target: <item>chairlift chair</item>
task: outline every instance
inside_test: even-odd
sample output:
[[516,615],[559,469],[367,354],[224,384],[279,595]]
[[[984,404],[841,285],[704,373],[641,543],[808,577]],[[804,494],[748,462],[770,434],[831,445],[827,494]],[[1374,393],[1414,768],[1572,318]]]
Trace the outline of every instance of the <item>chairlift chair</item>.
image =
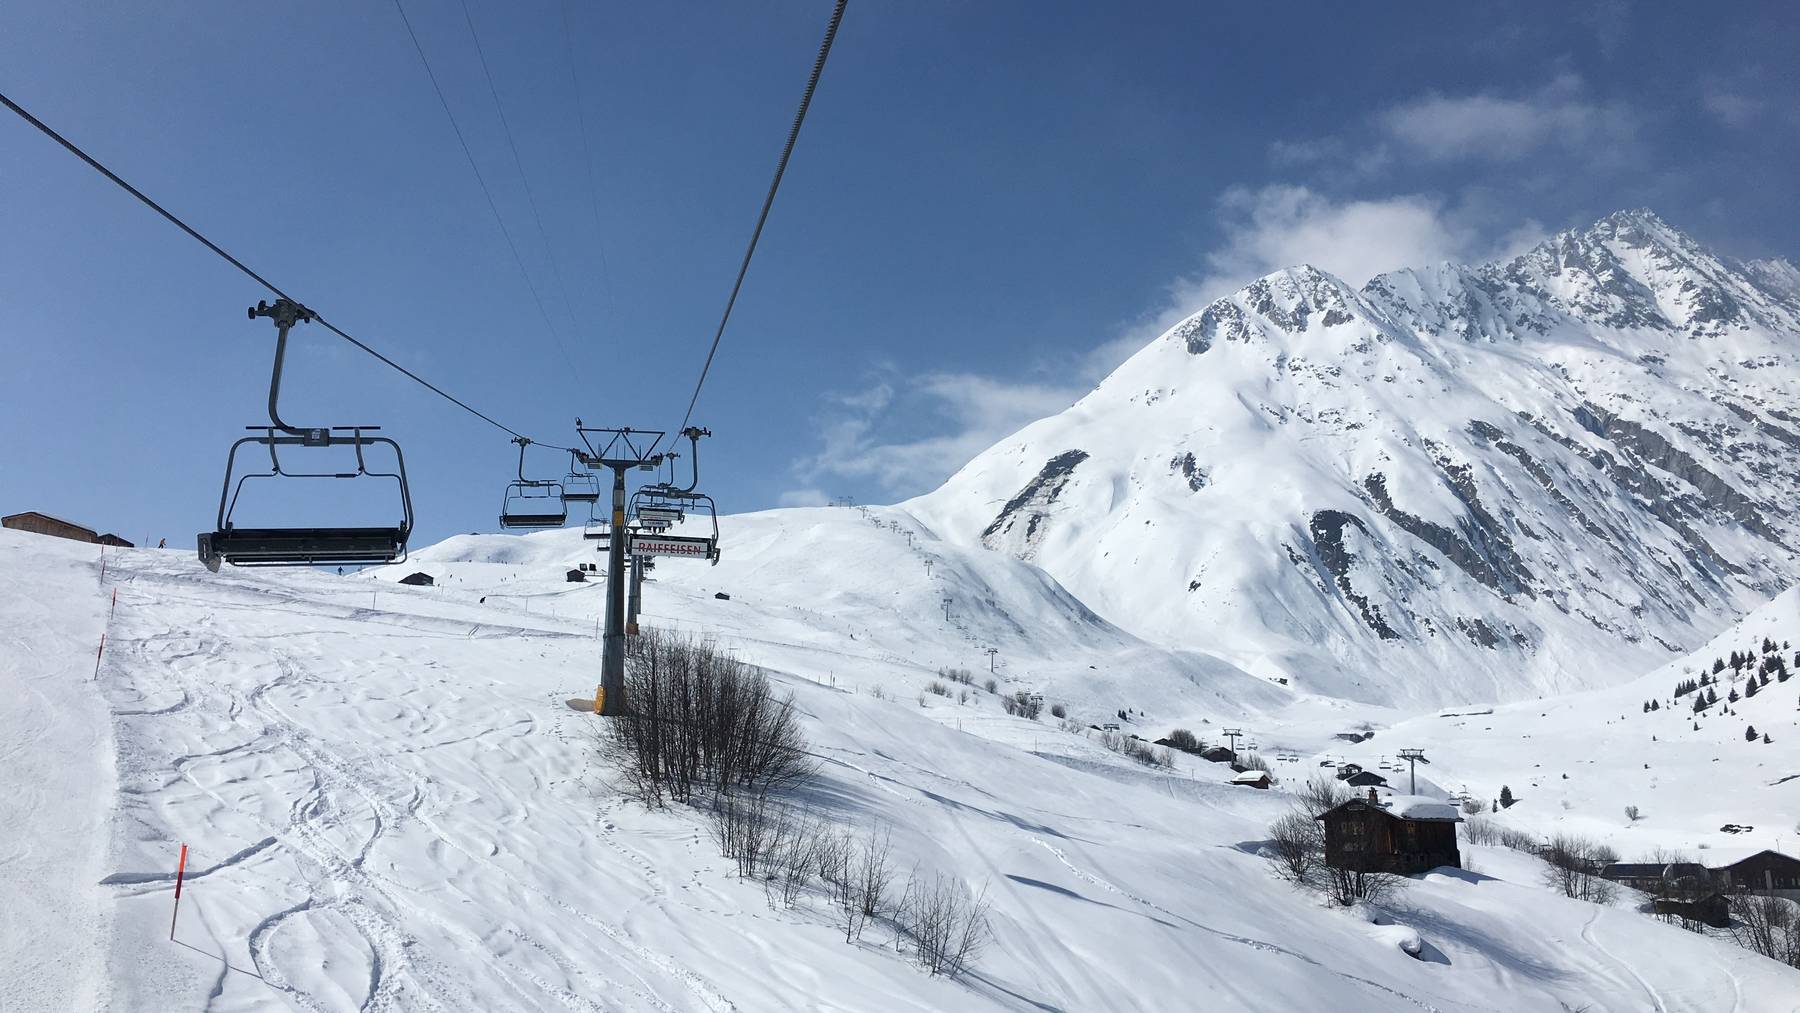
[[[404,561],[414,518],[401,447],[390,438],[370,435],[379,426],[293,427],[279,417],[278,401],[288,335],[293,324],[315,320],[315,313],[283,297],[272,305],[262,301],[248,311],[248,318],[271,317],[278,332],[268,398],[269,426],[247,426],[253,434],[231,444],[214,531],[197,535],[198,558],[215,574],[224,561],[236,566],[374,565]],[[328,526],[240,527],[235,522],[236,507],[246,484],[252,479],[387,479],[397,484],[402,518],[395,526],[332,527]],[[356,462],[355,471],[311,472],[287,470],[280,459],[280,448],[326,448],[352,446]],[[242,473],[234,484],[237,451],[248,443],[266,447],[271,461],[268,473]],[[373,471],[368,465],[365,449],[380,444],[393,451],[394,471]]]
[[600,500],[602,493],[599,477],[581,466],[573,452],[570,473],[563,480],[563,498],[566,502],[587,503],[596,503]]
[[499,524],[504,528],[525,528],[529,529],[559,527],[567,522],[568,516],[563,484],[555,479],[527,479],[523,473],[525,451],[532,441],[526,437],[519,436],[512,439],[520,448],[518,479],[508,484],[504,492]]

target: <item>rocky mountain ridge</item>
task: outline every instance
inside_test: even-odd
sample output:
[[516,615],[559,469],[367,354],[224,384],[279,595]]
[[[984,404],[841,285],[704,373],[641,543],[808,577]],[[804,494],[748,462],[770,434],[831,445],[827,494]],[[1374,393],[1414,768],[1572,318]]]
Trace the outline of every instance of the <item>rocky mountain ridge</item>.
[[1036,562],[1112,622],[1155,641],[1216,652],[1245,668],[1319,693],[1400,704],[1500,699],[1607,684],[1641,672],[1702,641],[1800,577],[1800,273],[1785,261],[1740,262],[1714,254],[1647,210],[1615,213],[1586,229],[1560,233],[1511,261],[1391,271],[1358,290],[1308,265],[1274,272],[1176,324],[1064,413],[1035,423],[980,455],[942,487],[905,506],[945,538],[983,544]]

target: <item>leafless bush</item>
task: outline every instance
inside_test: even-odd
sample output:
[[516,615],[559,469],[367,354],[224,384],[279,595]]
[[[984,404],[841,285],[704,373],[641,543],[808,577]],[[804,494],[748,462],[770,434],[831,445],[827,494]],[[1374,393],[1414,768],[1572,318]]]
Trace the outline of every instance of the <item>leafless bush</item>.
[[777,700],[765,674],[706,643],[651,629],[628,642],[625,694],[629,712],[606,720],[603,738],[607,754],[622,773],[625,789],[646,805],[659,806],[670,800],[689,804],[698,796],[726,794],[739,791],[760,795],[792,788],[817,773],[789,696]]
[[1536,856],[1543,853],[1546,846],[1535,837],[1527,832],[1509,827],[1498,827],[1497,843],[1512,850]]
[[747,878],[758,878],[766,861],[788,835],[783,812],[764,794],[750,795],[716,795],[710,814],[712,836],[722,856],[735,860],[739,876]]
[[1606,864],[1617,861],[1617,853],[1609,847],[1573,834],[1563,833],[1554,836],[1540,854],[1548,866],[1545,875],[1546,883],[1571,898],[1600,903],[1610,902],[1617,894],[1616,884],[1601,877],[1600,872]]
[[1253,753],[1247,755],[1240,760],[1241,765],[1247,770],[1257,770],[1267,772],[1273,772],[1267,761],[1258,754]]
[[1470,797],[1463,801],[1460,808],[1464,815],[1472,817],[1477,816],[1486,811],[1487,807],[1485,803],[1478,799]]
[[1781,897],[1746,894],[1736,894],[1729,901],[1732,918],[1731,933],[1740,946],[1793,967],[1800,968],[1800,910],[1794,902]]
[[1464,822],[1463,836],[1470,844],[1491,845],[1499,842],[1501,832],[1500,828],[1487,819],[1477,816],[1473,816]]
[[966,705],[970,697],[970,693],[968,689],[963,689],[958,692],[958,703]]
[[1007,714],[1026,718],[1034,720],[1038,719],[1042,705],[1041,698],[1021,690],[1001,698],[1002,705]]
[[1624,808],[1624,813],[1630,822],[1637,822],[1641,817],[1641,813],[1639,807],[1635,805],[1629,805]]
[[1328,775],[1314,774],[1295,794],[1295,802],[1309,818],[1315,818],[1336,807],[1349,799],[1349,790],[1343,783]]
[[944,667],[937,670],[939,676],[950,681],[967,685],[972,685],[974,680],[971,671],[966,668]]
[[945,682],[934,680],[926,687],[928,692],[936,695],[948,697],[952,695],[950,688]]
[[997,689],[997,682],[995,678],[990,678],[984,681],[983,686],[988,693],[995,693]]
[[1203,747],[1203,743],[1190,729],[1178,728],[1170,732],[1166,738],[1167,744],[1172,747],[1190,753],[1199,753]]
[[884,688],[881,684],[875,684],[869,691],[870,695],[876,699],[881,700],[887,699],[887,694]]
[[932,976],[958,977],[972,966],[991,939],[990,904],[985,891],[973,892],[959,879],[937,873],[929,880],[910,879],[906,891],[906,903],[898,918],[902,931],[912,944],[914,962]]
[[1324,839],[1319,823],[1301,811],[1297,810],[1280,817],[1269,829],[1269,840],[1273,858],[1282,876],[1298,884],[1309,882],[1323,856]]
[[781,822],[769,845],[764,863],[765,875],[765,894],[772,906],[779,900],[782,906],[792,907],[804,892],[814,873],[817,862],[816,854],[820,839],[827,832],[823,821],[803,812]]
[[1371,869],[1338,867],[1327,864],[1323,866],[1327,894],[1336,903],[1347,906],[1360,902],[1374,905],[1380,903],[1404,886],[1405,880],[1401,877],[1388,872]]
[[1067,717],[1067,706],[1061,703],[1056,703],[1051,706],[1050,710],[1053,717],[1062,719]]

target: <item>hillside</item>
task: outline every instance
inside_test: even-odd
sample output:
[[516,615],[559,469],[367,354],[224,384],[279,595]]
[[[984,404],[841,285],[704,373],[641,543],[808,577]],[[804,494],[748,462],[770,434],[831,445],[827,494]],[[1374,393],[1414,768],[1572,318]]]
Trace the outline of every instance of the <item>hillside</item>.
[[[421,552],[414,562],[449,579],[431,590],[307,572],[205,571],[183,552],[111,552],[104,584],[90,548],[0,531],[4,663],[47,693],[39,712],[4,708],[9,731],[40,726],[33,767],[4,766],[10,798],[47,773],[63,794],[4,825],[6,866],[41,877],[41,903],[8,907],[8,939],[77,940],[44,966],[9,944],[0,975],[53,996],[86,989],[96,1005],[122,1009],[1121,1009],[1167,1008],[1207,993],[1241,1009],[1785,1009],[1800,976],[1740,950],[1621,911],[1555,898],[1522,873],[1428,875],[1412,883],[1389,916],[1423,937],[1422,960],[1395,947],[1407,930],[1373,924],[1283,885],[1251,850],[1284,797],[1227,786],[1209,763],[1154,775],[1050,724],[1002,715],[991,695],[917,702],[907,665],[957,654],[963,631],[820,576],[776,567],[788,517],[772,514],[734,529],[770,537],[765,569],[748,543],[727,602],[704,566],[653,585],[655,608],[768,665],[780,689],[794,693],[824,771],[818,804],[845,828],[891,830],[900,866],[943,872],[989,892],[996,936],[976,973],[959,982],[927,977],[895,953],[883,927],[848,946],[816,900],[772,908],[760,886],[737,879],[691,811],[649,812],[621,800],[595,754],[592,718],[563,703],[591,692],[598,655],[585,586],[562,583],[566,534],[460,540]],[[1025,641],[1088,642],[1125,660],[1141,648],[1082,614],[1025,567],[946,553],[942,569],[986,581]],[[192,848],[176,943],[166,939],[177,843]],[[890,630],[911,648],[842,638],[834,627]],[[94,682],[82,671],[103,621],[109,639]],[[885,529],[869,561],[910,552]],[[57,845],[72,823],[87,826],[88,851]],[[1265,686],[1219,667],[1200,682]],[[1505,867],[1507,855],[1471,854],[1477,868]],[[108,745],[83,713],[111,727]],[[874,526],[842,510],[845,526]]]
[[[1677,684],[1711,671],[1714,661],[1738,652],[1762,654],[1763,640],[1772,640],[1791,673],[1800,643],[1800,588],[1787,591],[1690,655],[1635,679],[1607,689],[1484,709],[1454,708],[1444,715],[1425,715],[1382,730],[1370,742],[1333,749],[1330,753],[1374,767],[1402,747],[1423,748],[1432,762],[1419,773],[1446,790],[1467,789],[1481,799],[1493,800],[1505,784],[1519,801],[1497,818],[1540,835],[1571,831],[1606,842],[1631,859],[1661,847],[1710,861],[1709,854],[1771,847],[1792,854],[1800,842],[1800,678],[1772,679],[1752,696],[1743,696],[1748,681],[1727,667],[1717,676],[1719,702],[1696,714],[1692,694],[1673,696]],[[1753,827],[1749,832],[1723,832],[1726,825]],[[1638,821],[1625,816],[1626,805],[1639,809]],[[1756,742],[1746,740],[1749,725],[1760,733]],[[1658,710],[1643,711],[1648,701],[1657,701]]]
[[1034,423],[978,456],[938,490],[902,505],[940,537],[1033,561],[1106,619],[1152,642],[1213,652],[1246,670],[1329,696],[1410,707],[1510,699],[1589,688],[1679,657],[1800,578],[1800,422],[1790,402],[1800,383],[1800,296],[1785,265],[1736,263],[1711,253],[1651,213],[1638,210],[1556,236],[1511,262],[1402,271],[1376,277],[1360,291],[1306,265],[1275,273],[1181,321],[1064,413]]

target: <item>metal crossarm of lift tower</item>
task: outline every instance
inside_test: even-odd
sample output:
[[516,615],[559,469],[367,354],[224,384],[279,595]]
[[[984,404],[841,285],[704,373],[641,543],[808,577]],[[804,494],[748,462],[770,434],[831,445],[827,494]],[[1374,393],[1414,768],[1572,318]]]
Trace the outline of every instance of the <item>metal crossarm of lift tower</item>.
[[638,468],[644,470],[654,470],[667,455],[655,453],[655,448],[666,435],[666,431],[640,430],[629,427],[617,428],[587,427],[578,417],[575,428],[587,451],[576,453],[584,466],[619,469]]

